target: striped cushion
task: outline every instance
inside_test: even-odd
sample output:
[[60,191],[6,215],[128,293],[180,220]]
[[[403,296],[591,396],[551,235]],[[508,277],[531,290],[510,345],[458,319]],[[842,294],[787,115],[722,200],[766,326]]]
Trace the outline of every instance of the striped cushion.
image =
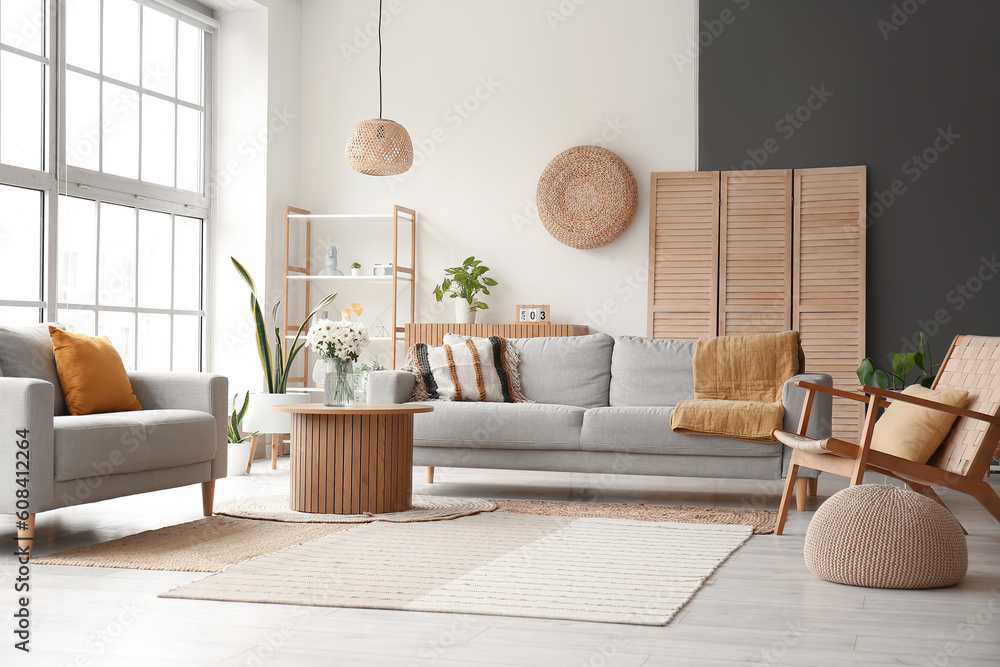
[[520,381],[517,369],[519,358],[517,350],[504,338],[493,336],[488,338],[468,338],[457,344],[433,347],[421,342],[410,347],[402,370],[414,372],[417,382],[410,400],[436,400],[490,402],[530,402],[521,392]]

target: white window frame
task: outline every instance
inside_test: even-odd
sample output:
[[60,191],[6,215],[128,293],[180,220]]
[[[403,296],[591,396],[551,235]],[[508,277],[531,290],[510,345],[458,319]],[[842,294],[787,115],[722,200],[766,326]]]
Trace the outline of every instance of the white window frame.
[[[0,306],[40,308],[42,321],[57,321],[59,308],[140,313],[144,312],[186,315],[199,315],[202,319],[199,367],[204,368],[207,361],[208,264],[210,255],[212,207],[209,189],[213,158],[215,34],[220,22],[173,0],[134,0],[141,4],[206,31],[203,46],[203,149],[201,177],[201,194],[67,165],[66,161],[65,90],[65,73],[76,69],[66,64],[66,0],[47,0],[43,5],[47,17],[44,55],[40,56],[3,44],[0,48],[46,65],[48,113],[44,128],[45,160],[41,171],[0,164],[0,183],[43,192],[41,269],[42,273],[42,299],[38,301],[0,300]],[[201,306],[200,311],[93,305],[59,304],[58,261],[58,220],[60,194],[107,203],[202,219]],[[116,85],[181,104],[186,102],[113,79]],[[102,74],[77,70],[99,81],[107,80]]]

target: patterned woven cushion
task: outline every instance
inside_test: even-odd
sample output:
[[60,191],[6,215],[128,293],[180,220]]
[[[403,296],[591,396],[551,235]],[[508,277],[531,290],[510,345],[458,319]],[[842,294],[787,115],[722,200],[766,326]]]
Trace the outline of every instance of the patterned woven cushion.
[[440,347],[433,347],[421,342],[410,347],[402,370],[413,372],[416,377],[416,384],[410,400],[439,400],[485,402],[530,402],[522,393],[518,370],[519,356],[517,350],[504,338],[493,336],[488,338],[467,338],[452,345],[446,344]]

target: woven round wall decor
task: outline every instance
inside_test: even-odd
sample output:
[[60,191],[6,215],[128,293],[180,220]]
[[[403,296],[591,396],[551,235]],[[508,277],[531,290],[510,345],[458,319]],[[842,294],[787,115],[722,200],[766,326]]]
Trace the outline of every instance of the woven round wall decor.
[[557,240],[566,245],[580,249],[597,248],[611,243],[627,229],[637,209],[637,186],[635,177],[625,162],[612,151],[593,145],[584,145],[569,149],[559,154],[547,165],[540,178],[537,189],[537,205],[540,217],[547,231]]

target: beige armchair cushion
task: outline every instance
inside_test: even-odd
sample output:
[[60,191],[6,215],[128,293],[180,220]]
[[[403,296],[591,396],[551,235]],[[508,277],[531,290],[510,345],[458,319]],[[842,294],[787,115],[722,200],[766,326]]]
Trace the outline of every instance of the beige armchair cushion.
[[[896,400],[877,421],[872,438],[871,449],[924,464],[930,459],[953,425],[956,415]],[[903,390],[902,394],[960,408],[965,406],[969,392],[961,390],[932,390],[916,384]]]

